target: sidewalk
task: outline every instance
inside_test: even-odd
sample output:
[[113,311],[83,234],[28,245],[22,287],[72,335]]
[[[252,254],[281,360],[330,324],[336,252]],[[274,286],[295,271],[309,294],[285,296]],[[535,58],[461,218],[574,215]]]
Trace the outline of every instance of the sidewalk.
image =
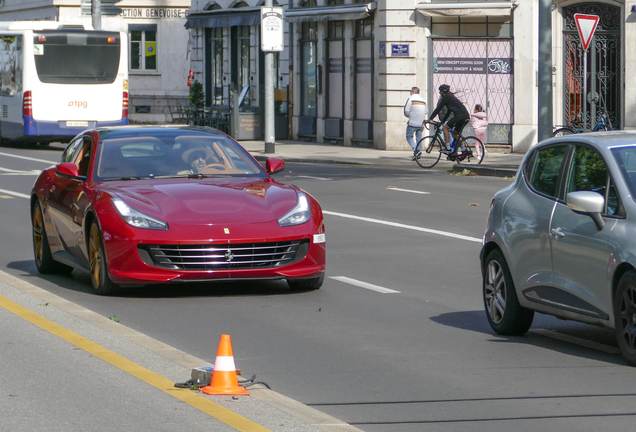
[[[212,365],[215,359],[199,359],[134,330],[37,287],[22,279],[0,271],[0,322],[3,330],[0,334],[0,360],[3,366],[0,375],[0,413],[0,430],[18,432],[43,431],[86,432],[146,430],[171,432],[178,430],[232,432],[361,432],[360,430],[328,415],[259,385],[249,387],[250,396],[207,396],[197,391],[175,388],[174,383],[182,383],[190,378],[192,368]],[[220,335],[210,334],[210,343],[216,344]]]
[[[390,151],[356,147],[347,147],[336,145],[310,143],[299,141],[284,140],[275,142],[275,153],[266,155],[264,151],[265,146],[264,141],[240,141],[241,145],[245,148],[259,161],[265,160],[269,157],[281,158],[287,163],[292,162],[338,164],[351,164],[390,167],[411,168],[422,169],[411,159],[414,154],[410,151]],[[489,152],[486,157],[480,165],[463,165],[447,161],[443,157],[433,169],[451,170],[455,172],[470,169],[478,175],[505,177],[514,177],[519,166],[525,154],[517,153],[497,153]]]

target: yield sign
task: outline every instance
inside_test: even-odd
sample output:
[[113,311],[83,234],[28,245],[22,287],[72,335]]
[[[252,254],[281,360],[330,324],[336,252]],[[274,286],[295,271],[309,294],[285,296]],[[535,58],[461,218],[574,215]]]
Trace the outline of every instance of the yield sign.
[[599,21],[599,16],[595,15],[577,14],[579,13],[573,15],[577,26],[578,32],[582,42],[584,50],[587,51]]

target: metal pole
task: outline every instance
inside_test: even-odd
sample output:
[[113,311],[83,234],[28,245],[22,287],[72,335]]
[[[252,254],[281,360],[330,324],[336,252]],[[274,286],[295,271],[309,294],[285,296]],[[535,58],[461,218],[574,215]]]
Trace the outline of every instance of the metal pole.
[[[264,114],[265,132],[265,154],[271,154],[275,153],[275,98],[274,94],[276,78],[275,73],[274,56],[274,52],[265,52],[265,99]],[[273,0],[265,0],[264,7],[273,7]]]
[[540,0],[539,5],[539,50],[538,73],[538,141],[551,137],[553,132],[553,111],[552,88],[552,29],[551,14],[552,0]]
[[583,81],[583,93],[581,99],[581,103],[583,107],[583,131],[586,132],[588,131],[587,124],[587,50],[585,50],[583,54],[583,69],[581,74]]
[[93,28],[96,30],[101,30],[101,0],[92,0],[91,4],[92,24]]

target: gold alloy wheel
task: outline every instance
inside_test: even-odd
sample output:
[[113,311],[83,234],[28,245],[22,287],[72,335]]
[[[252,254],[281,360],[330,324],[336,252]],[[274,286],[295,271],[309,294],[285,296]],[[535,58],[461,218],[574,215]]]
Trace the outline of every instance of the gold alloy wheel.
[[33,241],[34,253],[37,267],[40,267],[42,263],[44,248],[43,244],[44,242],[44,228],[42,212],[40,206],[38,205],[35,210],[33,217]]
[[91,278],[93,285],[96,289],[100,287],[103,261],[102,263],[103,255],[101,249],[101,243],[100,232],[96,222],[91,225],[89,240],[89,258]]

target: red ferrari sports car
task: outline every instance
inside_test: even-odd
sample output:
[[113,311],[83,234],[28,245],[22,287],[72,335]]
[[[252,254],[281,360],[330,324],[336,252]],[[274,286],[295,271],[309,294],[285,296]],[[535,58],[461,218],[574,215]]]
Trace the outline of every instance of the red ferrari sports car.
[[40,273],[63,273],[78,269],[90,272],[93,287],[99,295],[115,294],[119,287],[170,282],[193,282],[246,279],[286,279],[291,289],[319,289],[324,279],[326,251],[324,222],[320,205],[312,196],[297,187],[276,182],[269,175],[284,170],[284,161],[272,158],[266,160],[266,171],[233,139],[215,129],[181,126],[106,128],[86,131],[74,138],[63,153],[59,164],[43,171],[35,183],[31,198],[32,237],[36,266]]

